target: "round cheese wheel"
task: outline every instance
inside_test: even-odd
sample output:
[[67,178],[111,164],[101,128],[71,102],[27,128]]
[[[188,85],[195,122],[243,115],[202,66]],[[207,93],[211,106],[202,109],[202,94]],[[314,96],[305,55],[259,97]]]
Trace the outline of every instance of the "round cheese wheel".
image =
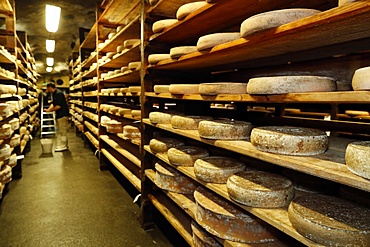
[[237,202],[251,207],[268,208],[277,208],[287,206],[294,197],[294,190],[293,183],[288,179],[282,176],[276,174],[259,171],[245,171],[232,175],[227,182],[227,187],[230,198]]
[[[0,128],[0,140],[4,140],[10,138],[12,133],[12,129],[10,124],[3,124]],[[27,130],[26,127],[23,126],[20,131],[23,131],[25,134]],[[22,135],[22,132],[21,133]]]
[[197,130],[198,128],[199,122],[205,120],[212,120],[212,117],[206,116],[180,116],[176,115],[171,118],[171,123],[172,127],[176,129],[191,130]]
[[197,43],[197,47],[198,51],[200,51],[212,48],[215,46],[233,41],[234,40],[236,40],[240,38],[240,33],[238,32],[235,32],[231,33],[216,33],[207,35],[200,37]]
[[129,125],[125,125],[123,128],[123,135],[125,138],[132,139],[137,139],[141,138],[141,133],[139,129],[139,128]]
[[170,57],[173,59],[177,59],[184,55],[192,53],[198,51],[196,46],[183,46],[179,47],[175,47],[170,49]]
[[179,20],[175,19],[165,19],[153,23],[152,29],[153,33],[159,33],[163,31],[166,28],[171,26]]
[[209,156],[209,154],[207,150],[203,148],[191,146],[182,146],[184,147],[170,148],[168,151],[168,157],[169,161],[172,165],[181,166],[194,166],[194,162],[198,159],[204,158]]
[[149,0],[149,4],[152,6],[156,4],[158,1],[159,0]]
[[141,110],[132,110],[131,113],[133,117],[141,117]]
[[340,197],[349,201],[364,205],[365,206],[369,208],[370,206],[370,192],[357,189],[347,186],[341,186],[340,189]]
[[130,62],[128,65],[129,70],[139,70],[141,67],[141,62],[139,61],[137,62]]
[[170,85],[155,85],[154,88],[154,92],[157,93],[169,93],[169,91]]
[[148,56],[148,60],[149,64],[154,65],[163,60],[171,59],[170,54],[151,54]]
[[190,14],[193,12],[194,12],[203,7],[207,4],[205,1],[200,1],[198,2],[194,2],[185,4],[181,6],[178,10],[176,14],[177,19],[180,20],[185,18]]
[[221,120],[214,120],[212,121],[201,121],[198,126],[198,130],[200,137],[209,139],[232,140],[236,140],[247,139],[253,126],[248,122],[239,121]]
[[118,54],[119,53],[120,53],[124,51],[125,49],[125,47],[123,46],[117,46],[116,50]]
[[116,53],[117,52],[107,52],[106,55],[108,58],[112,58]]
[[345,158],[346,162],[346,167],[353,173],[365,178],[370,179],[370,164],[369,160],[370,154],[370,141],[362,141],[358,142],[355,142],[351,143],[347,146]]
[[152,139],[149,144],[149,145],[151,149],[154,153],[164,153],[168,151],[169,150],[167,149],[180,147],[185,145],[186,144],[182,141],[177,139],[172,138],[168,138],[160,137],[162,138]]
[[9,144],[11,147],[15,147],[19,145],[20,145],[20,136],[19,134],[15,134],[11,139],[9,143]]
[[123,93],[128,93],[129,92],[129,88],[127,87],[123,87],[125,88],[120,88],[120,92]]
[[365,111],[350,110],[346,110],[345,113],[346,114],[352,116],[368,116],[370,115],[369,112]]
[[221,82],[217,82],[213,83],[201,83],[199,86],[199,93],[203,95],[209,95],[228,94],[246,94],[247,88],[247,84],[245,83]]
[[123,127],[122,123],[115,120],[110,120],[112,121],[109,121],[105,124],[107,129],[107,132],[114,133],[122,133],[123,131]]
[[252,145],[261,151],[279,154],[301,156],[315,155],[323,153],[328,149],[328,138],[325,132],[320,130],[315,129],[285,126],[269,126],[267,127],[259,127],[253,129],[250,138]]
[[244,163],[238,160],[226,157],[215,156],[209,157],[199,159],[195,161],[194,166],[194,172],[197,178],[206,182],[217,183],[226,183],[229,177],[236,173],[244,171],[246,167],[245,167]]
[[172,94],[198,94],[199,92],[199,84],[171,84],[169,88],[169,92]]
[[113,32],[108,34],[108,38],[109,40],[113,39],[113,38],[116,34],[116,32]]
[[20,122],[18,118],[15,118],[9,121],[10,126],[11,124],[11,129],[14,130],[19,129],[20,125]]
[[140,93],[141,91],[141,86],[130,86],[128,90],[130,93]]
[[112,90],[112,94],[113,93],[115,94],[120,93],[120,88],[113,88]]
[[344,5],[350,3],[357,1],[358,0],[339,0],[338,3],[338,5],[339,7]]
[[159,112],[151,112],[149,115],[149,120],[154,124],[170,124],[171,122],[172,114],[165,113]]
[[9,145],[7,144],[5,144],[0,150],[0,161],[4,161],[8,159],[9,159],[9,158],[11,154],[11,150]]
[[307,238],[317,243],[327,246],[367,246],[370,242],[370,210],[368,209],[334,197],[321,195],[310,195],[308,196],[304,196],[294,199],[289,206],[288,213],[289,219],[295,229],[301,234]]
[[124,73],[130,70],[128,66],[123,66],[125,67],[121,67],[121,73]]
[[141,43],[140,39],[128,39],[130,40],[125,40],[124,43],[124,47],[127,49],[131,49],[135,46]]
[[327,92],[336,90],[336,83],[334,79],[326,77],[314,76],[278,76],[274,77],[266,77],[254,78],[250,79],[247,88],[247,94],[278,94],[293,93],[316,92]]
[[251,17],[245,20],[241,25],[241,37],[245,37],[254,33],[264,30],[280,26],[284,24],[288,23],[310,16],[320,13],[320,11],[311,9],[296,9],[288,9],[276,10],[258,14]]
[[194,247],[222,247],[223,245],[218,242],[211,234],[206,231],[196,223],[197,222],[192,221],[191,226],[193,239]]
[[194,193],[196,204],[195,220],[200,226],[213,235],[220,238],[232,241],[247,243],[261,243],[274,241],[274,238],[261,222],[253,216],[246,213],[233,206],[233,205],[220,198],[202,187],[198,187]]
[[8,165],[13,168],[14,167],[17,165],[17,154],[13,153],[10,157],[8,161]]
[[182,174],[171,167],[166,165],[162,162],[159,162],[155,164],[156,173],[155,184],[160,188],[169,191],[182,194],[193,194],[198,185],[191,179]]
[[131,114],[131,112],[132,110],[128,108],[120,108],[118,112],[121,116],[123,116],[127,114]]

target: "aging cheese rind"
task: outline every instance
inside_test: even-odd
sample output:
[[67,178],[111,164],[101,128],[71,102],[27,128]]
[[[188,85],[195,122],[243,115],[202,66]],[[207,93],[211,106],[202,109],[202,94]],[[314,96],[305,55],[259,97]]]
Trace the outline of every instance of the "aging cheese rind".
[[320,11],[312,9],[296,9],[288,9],[276,10],[258,14],[251,17],[247,19],[242,23],[241,28],[241,37],[245,37],[254,33],[271,28],[277,27],[282,25],[288,23],[310,16],[320,13]]
[[172,59],[177,59],[184,55],[192,53],[198,51],[196,46],[183,46],[179,47],[175,47],[170,49],[170,55]]
[[131,49],[135,46],[139,44],[140,44],[141,40],[140,42],[140,39],[128,39],[130,40],[125,40],[124,43],[124,47],[127,49]]
[[141,137],[141,133],[139,129],[139,128],[129,125],[125,125],[123,128],[123,135],[125,138],[132,139],[140,139]]
[[228,94],[246,94],[247,90],[247,84],[245,83],[225,82],[216,82],[212,83],[201,83],[199,86],[199,93],[203,95],[209,95]]
[[200,226],[213,235],[220,238],[232,241],[247,243],[261,243],[274,241],[274,238],[268,230],[254,217],[241,211],[229,203],[199,186],[194,193],[196,204],[195,220]]
[[265,77],[253,78],[249,80],[247,87],[247,94],[280,94],[293,93],[316,92],[326,92],[335,91],[337,86],[335,80],[331,78],[327,77],[313,76],[277,76],[273,77]]
[[172,94],[198,94],[199,92],[199,84],[171,84],[169,88],[169,92]]
[[185,4],[181,6],[178,10],[176,14],[176,18],[179,20],[186,18],[187,16],[193,12],[194,12],[203,7],[207,4],[205,1],[197,1],[199,2],[194,2]]
[[171,59],[171,58],[170,54],[151,54],[148,56],[148,60],[149,64],[154,65],[163,60]]
[[248,122],[239,121],[221,120],[214,120],[212,121],[202,121],[199,123],[198,130],[200,137],[208,139],[231,140],[238,140],[247,139],[253,126]]
[[151,112],[149,115],[149,120],[154,124],[170,124],[171,122],[172,114],[165,113],[159,112]]
[[154,153],[164,153],[168,151],[169,150],[167,149],[180,147],[185,145],[186,144],[182,141],[177,139],[171,138],[167,138],[161,137],[163,138],[152,139],[149,144],[149,145],[151,149]]
[[176,129],[189,130],[197,130],[198,128],[199,123],[204,120],[212,120],[212,117],[206,116],[180,116],[176,115],[172,117],[171,122],[172,127]]
[[191,224],[194,247],[220,247],[224,246],[222,245],[215,239],[213,235],[212,235],[206,231],[200,226],[195,222],[193,220]]
[[161,20],[153,23],[152,29],[153,33],[159,33],[161,32],[166,28],[172,25],[178,21],[177,19],[163,19],[165,20]]
[[320,130],[315,129],[285,126],[268,126],[266,127],[253,128],[250,138],[252,145],[256,147],[259,150],[272,153],[288,155],[304,156],[315,155],[323,153],[328,149],[328,138],[325,132]]
[[182,146],[184,147],[170,148],[168,151],[168,157],[169,161],[172,165],[181,166],[194,166],[194,162],[198,159],[204,158],[209,156],[209,154],[207,150],[203,148],[191,146]]
[[235,32],[233,33],[216,33],[207,35],[200,37],[197,43],[197,47],[198,51],[200,51],[212,48],[215,46],[222,44],[227,43],[231,41],[236,40],[240,38],[240,34],[239,32]]
[[287,206],[294,197],[294,190],[293,183],[288,179],[282,176],[276,174],[259,171],[245,171],[232,175],[227,182],[227,187],[230,198],[240,203],[251,207],[270,208],[277,208]]
[[216,156],[211,157],[202,158],[195,161],[194,166],[194,172],[197,178],[204,181],[214,183],[226,183],[229,177],[236,173],[244,171],[246,167],[244,163],[238,160],[226,157]]
[[157,93],[169,93],[169,91],[170,85],[155,85],[154,88],[154,92]]
[[338,5],[339,7],[349,3],[351,3],[359,0],[339,0],[338,3]]
[[351,143],[347,146],[345,158],[346,162],[346,166],[348,170],[349,170],[353,173],[365,178],[370,179],[370,164],[369,160],[370,154],[370,141],[363,141],[359,142],[355,142]]
[[289,206],[288,213],[289,219],[295,229],[301,234],[307,238],[317,243],[327,246],[367,246],[370,242],[370,210],[335,197],[320,195],[312,195],[308,196],[304,196],[294,199]]

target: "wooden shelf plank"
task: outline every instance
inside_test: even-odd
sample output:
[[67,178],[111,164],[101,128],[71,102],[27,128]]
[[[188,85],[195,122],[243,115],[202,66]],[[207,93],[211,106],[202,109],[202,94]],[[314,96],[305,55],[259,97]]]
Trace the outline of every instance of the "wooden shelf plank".
[[123,73],[107,78],[105,78],[101,80],[100,81],[104,83],[139,83],[140,81],[140,72],[139,70],[128,73]]
[[3,13],[9,15],[13,15],[13,8],[10,2],[8,1],[10,0],[4,0],[0,1],[0,13]]
[[337,103],[356,103],[367,104],[370,100],[370,91],[339,91],[337,92],[321,92],[299,93],[293,93],[277,95],[260,95],[238,94],[220,94],[216,96],[209,96],[197,94],[174,95],[169,93],[162,93],[158,94],[153,92],[145,92],[146,97],[169,99],[186,100],[204,101],[217,102],[244,102],[267,103]]
[[[98,22],[105,25],[114,26],[124,25],[126,17],[130,14],[132,14],[132,11],[140,13],[140,8],[141,0],[128,1],[126,0],[113,0],[107,6],[99,18]],[[137,9],[136,11],[134,10]]]
[[267,162],[322,178],[370,192],[370,180],[362,178],[352,173],[346,168],[344,156],[345,156],[345,149],[350,142],[355,140],[336,138],[330,138],[330,143],[329,150],[325,153],[320,155],[307,157],[282,155],[275,154],[259,151],[248,141],[233,141],[211,140],[204,139],[200,137],[197,130],[183,130],[173,129],[170,124],[162,124],[154,125],[147,119],[143,119],[144,123],[175,134],[228,150]]
[[[247,38],[243,38],[224,44],[216,46],[208,52],[197,52],[183,56],[178,61],[152,67],[150,69],[179,70],[183,70],[211,68],[225,68],[227,64],[237,68],[240,63],[250,62],[251,67],[252,65],[251,61],[276,56],[285,56],[288,54],[297,53],[308,50],[320,48],[322,52],[317,51],[310,55],[319,57],[323,56],[338,55],[338,49],[328,49],[325,47],[357,41],[370,38],[370,31],[367,24],[370,22],[370,3],[367,1],[359,1],[329,10],[310,17],[306,18],[271,29],[257,33]],[[300,54],[296,56],[296,61],[306,59]],[[346,49],[352,53],[353,46],[347,44]],[[347,53],[344,47],[340,50],[341,54]],[[182,36],[170,34],[177,37]]]
[[178,8],[185,4],[190,3],[195,1],[192,0],[159,0],[157,4],[148,8],[147,13],[148,15],[155,16],[171,18],[175,19]]
[[[97,54],[96,54],[93,56],[89,55],[91,56],[85,60],[81,63],[81,68],[90,68],[90,67],[93,63],[97,62]],[[100,55],[99,58],[101,57]]]
[[140,121],[140,118],[134,118],[132,115],[126,114],[124,116],[117,114],[113,114],[107,111],[105,111],[101,110],[101,111],[113,116],[121,118],[123,118],[136,121]]
[[84,78],[92,78],[96,76],[97,76],[97,67],[94,68],[87,71],[89,72],[84,73],[82,76]]
[[126,141],[130,142],[135,145],[140,146],[141,144],[141,140],[139,139],[129,139],[125,137],[124,137],[123,133],[118,133],[117,136],[122,139]]
[[100,67],[107,68],[120,68],[124,66],[126,66],[131,62],[140,61],[140,44],[138,44],[131,49],[127,49],[122,52],[117,58],[113,59],[108,62],[101,64]]
[[116,93],[118,94],[112,93],[99,93],[99,96],[104,97],[138,97],[142,94],[140,93],[134,93],[136,94],[128,93]]
[[122,164],[111,154],[105,149],[101,149],[101,153],[120,171],[133,185],[138,191],[141,191],[141,183],[140,179],[136,176]]
[[101,135],[100,138],[102,140],[110,146],[127,159],[140,168],[141,167],[141,163],[140,159],[123,148],[117,143],[113,140],[108,137],[110,136],[105,135]]
[[15,62],[9,55],[2,50],[0,50],[0,63],[5,64],[14,64]]
[[[94,49],[96,48],[96,33],[97,23],[95,22],[93,26],[89,32],[86,36],[84,40],[79,47],[79,48]],[[76,65],[73,66],[76,67]]]

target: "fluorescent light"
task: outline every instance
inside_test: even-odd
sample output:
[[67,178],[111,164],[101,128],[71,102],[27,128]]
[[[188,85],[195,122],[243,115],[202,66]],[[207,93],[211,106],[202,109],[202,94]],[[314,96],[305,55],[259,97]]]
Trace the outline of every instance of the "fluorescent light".
[[51,53],[55,51],[55,40],[52,40],[46,39],[46,48],[47,52]]
[[50,57],[48,57],[47,56],[46,61],[47,66],[51,66],[50,67],[54,65],[54,58]]
[[47,67],[46,70],[48,72],[52,72],[53,70],[53,68],[51,67]]
[[48,32],[53,32],[53,33],[58,31],[59,23],[60,22],[61,8],[57,6],[49,5],[47,3],[45,10],[45,17],[46,28]]

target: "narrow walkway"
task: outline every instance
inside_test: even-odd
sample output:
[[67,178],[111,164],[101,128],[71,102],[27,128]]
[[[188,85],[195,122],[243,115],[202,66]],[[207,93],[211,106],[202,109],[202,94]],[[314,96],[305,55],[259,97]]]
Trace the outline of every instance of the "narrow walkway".
[[138,220],[140,209],[138,205],[132,203],[132,197],[126,192],[109,171],[99,171],[98,161],[89,148],[84,148],[82,138],[76,137],[71,129],[69,136],[70,152],[54,153],[54,157],[42,157],[39,139],[33,140],[31,149],[23,163],[23,178],[10,183],[8,192],[5,196],[0,207],[0,246],[4,247],[13,246],[51,247],[58,246],[78,246],[131,247],[172,246],[158,229],[148,232],[141,229]]

